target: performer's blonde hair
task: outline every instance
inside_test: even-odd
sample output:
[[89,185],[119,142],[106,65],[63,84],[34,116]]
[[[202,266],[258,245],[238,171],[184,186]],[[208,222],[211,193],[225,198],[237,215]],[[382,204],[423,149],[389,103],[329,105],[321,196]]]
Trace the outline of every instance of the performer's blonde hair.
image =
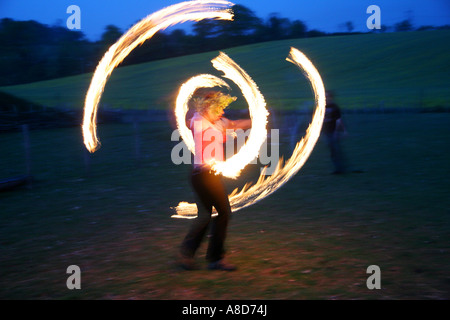
[[201,113],[205,112],[209,109],[213,108],[214,109],[224,109],[230,104],[235,101],[236,101],[237,97],[233,97],[220,91],[209,91],[196,98],[194,98],[194,102],[196,110]]

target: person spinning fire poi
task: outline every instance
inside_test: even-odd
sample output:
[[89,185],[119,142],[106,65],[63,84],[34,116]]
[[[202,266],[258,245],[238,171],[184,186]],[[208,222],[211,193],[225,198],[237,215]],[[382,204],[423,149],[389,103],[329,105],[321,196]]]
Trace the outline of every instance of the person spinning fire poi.
[[[206,256],[208,262],[208,269],[215,270],[234,271],[236,267],[224,261],[225,251],[224,247],[229,220],[231,216],[231,208],[226,190],[222,181],[223,177],[212,170],[211,165],[216,161],[224,161],[223,145],[226,140],[226,129],[247,129],[251,127],[251,119],[232,120],[222,117],[227,106],[237,99],[220,91],[211,90],[194,99],[196,111],[190,122],[190,128],[193,134],[195,145],[194,163],[191,175],[191,183],[197,197],[197,205],[198,213],[181,245],[180,252],[180,264],[184,269],[192,270],[197,268],[194,260],[195,254],[201,243],[211,222],[211,235],[208,246]],[[213,207],[217,210],[218,215],[212,219]]]

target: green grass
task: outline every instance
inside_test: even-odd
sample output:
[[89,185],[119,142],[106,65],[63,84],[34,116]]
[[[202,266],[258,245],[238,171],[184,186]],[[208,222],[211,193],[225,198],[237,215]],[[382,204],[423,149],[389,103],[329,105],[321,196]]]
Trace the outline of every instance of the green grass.
[[[203,270],[193,272],[181,271],[174,264],[174,256],[191,221],[171,219],[171,207],[182,201],[193,201],[193,196],[188,181],[189,165],[176,166],[170,161],[171,129],[165,122],[143,123],[138,127],[140,146],[139,159],[135,151],[135,130],[132,125],[99,125],[102,148],[85,159],[79,128],[31,131],[30,136],[33,174],[36,179],[31,187],[0,193],[1,212],[0,233],[0,298],[5,299],[448,299],[450,290],[449,264],[450,252],[450,201],[448,195],[450,114],[401,114],[345,115],[350,135],[344,141],[345,150],[353,168],[365,172],[337,176],[329,174],[331,167],[326,146],[320,140],[304,167],[293,179],[271,196],[252,206],[233,214],[227,242],[229,260],[240,266],[237,272],[225,274]],[[23,173],[25,166],[21,133],[0,134],[0,178]],[[81,290],[71,291],[66,288],[66,268],[73,263],[81,267]],[[368,290],[366,268],[373,263],[381,268],[381,290]],[[242,178],[228,185],[240,185],[260,169],[254,165],[248,168]],[[282,154],[290,156],[289,136],[282,130]],[[202,264],[206,243],[200,249],[198,260]]]
[[[295,47],[302,51],[313,61],[323,78],[326,88],[335,90],[345,108],[354,109],[381,107],[390,108],[432,107],[442,106],[447,107],[450,99],[449,86],[450,61],[447,53],[450,49],[449,38],[450,30],[340,36],[290,40],[262,43],[223,50],[235,61],[256,81],[266,99],[270,108],[281,110],[288,110],[309,107],[312,100],[309,84],[298,68],[285,61],[291,46]],[[221,74],[211,66],[210,60],[217,56],[218,52],[210,52],[202,54],[194,55],[119,68],[115,70],[107,84],[101,102],[102,107],[129,109],[171,109],[176,92],[181,83],[193,76],[202,73]],[[83,108],[84,98],[90,83],[91,73],[79,76],[17,86],[0,88],[0,90],[51,107]],[[247,108],[241,98],[236,107]],[[235,93],[239,95],[239,89],[235,88]]]

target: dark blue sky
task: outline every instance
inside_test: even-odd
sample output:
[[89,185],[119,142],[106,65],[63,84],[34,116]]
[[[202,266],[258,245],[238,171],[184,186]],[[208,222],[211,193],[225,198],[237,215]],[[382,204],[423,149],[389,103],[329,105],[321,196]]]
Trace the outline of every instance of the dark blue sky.
[[[356,31],[367,31],[366,20],[370,15],[366,13],[367,6],[375,4],[381,8],[381,23],[388,26],[392,26],[396,23],[409,18],[416,27],[426,25],[441,25],[450,24],[450,0],[320,0],[241,0],[233,2],[246,6],[256,13],[258,17],[266,19],[271,13],[279,13],[279,17],[285,17],[293,20],[298,19],[306,23],[308,29],[316,29],[327,32],[345,31],[344,22],[352,21]],[[49,25],[58,24],[65,26],[69,16],[66,12],[68,5],[78,5],[81,10],[81,30],[90,40],[98,40],[106,25],[113,24],[119,27],[124,32],[132,25],[149,14],[173,4],[181,2],[180,0],[0,0],[0,18],[8,17],[17,20],[35,20]],[[177,29],[184,26],[177,24]]]

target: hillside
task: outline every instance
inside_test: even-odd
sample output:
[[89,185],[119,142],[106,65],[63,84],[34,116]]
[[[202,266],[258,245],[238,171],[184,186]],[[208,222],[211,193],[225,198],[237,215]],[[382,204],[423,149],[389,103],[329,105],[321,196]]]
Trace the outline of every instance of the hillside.
[[[261,43],[223,50],[254,79],[267,101],[270,108],[285,110],[303,108],[310,105],[312,98],[308,82],[297,68],[285,60],[291,46],[296,47],[311,59],[321,74],[326,88],[335,90],[342,107],[347,109],[384,107],[389,108],[431,107],[443,106],[448,107],[450,99],[450,59],[448,55],[450,48],[450,30],[445,30],[395,33],[350,35],[288,40]],[[117,68],[113,73],[106,86],[101,102],[102,108],[139,109],[164,109],[169,108],[180,84],[192,76],[202,73],[222,74],[211,66],[210,60],[217,56],[218,52],[205,53]],[[83,107],[84,97],[89,86],[92,73],[83,75],[9,87],[1,87],[0,90],[45,106],[79,109]],[[241,99],[236,108],[246,108],[246,104]],[[236,87],[233,93],[239,96],[239,91]]]

